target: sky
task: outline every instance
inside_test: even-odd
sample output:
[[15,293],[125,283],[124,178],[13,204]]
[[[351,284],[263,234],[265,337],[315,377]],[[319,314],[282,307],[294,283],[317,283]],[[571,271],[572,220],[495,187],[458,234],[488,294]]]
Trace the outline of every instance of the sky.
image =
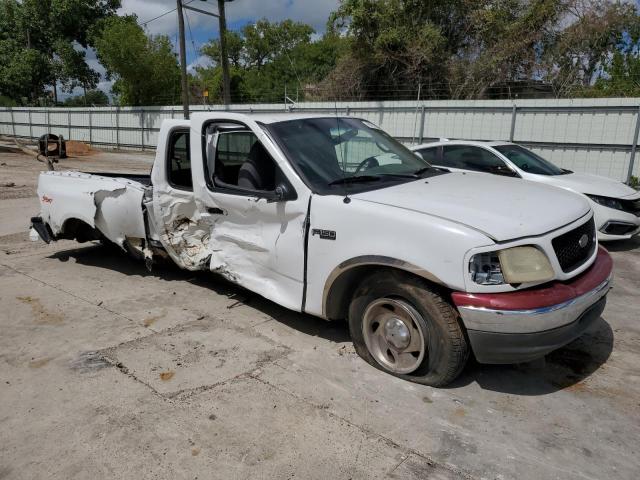
[[[328,15],[338,7],[338,0],[234,0],[225,4],[228,30],[238,31],[245,25],[263,18],[273,21],[289,19],[309,24],[320,34],[324,32]],[[176,0],[122,0],[122,7],[117,11],[120,15],[135,14],[148,33],[153,35],[164,34],[170,37],[177,52],[177,13],[171,10],[176,9]],[[210,39],[218,37],[218,18],[187,10],[185,10],[185,20],[187,59],[189,71],[198,65],[206,65],[206,59],[198,54],[199,48]],[[103,76],[98,87],[109,94],[111,83],[104,78],[104,68],[98,62],[93,51],[89,50],[86,57],[89,65]],[[199,9],[217,12],[217,0],[183,0],[183,4],[188,4]],[[80,88],[71,95],[81,94]],[[61,94],[62,99],[70,95]],[[153,19],[170,11],[160,18]]]

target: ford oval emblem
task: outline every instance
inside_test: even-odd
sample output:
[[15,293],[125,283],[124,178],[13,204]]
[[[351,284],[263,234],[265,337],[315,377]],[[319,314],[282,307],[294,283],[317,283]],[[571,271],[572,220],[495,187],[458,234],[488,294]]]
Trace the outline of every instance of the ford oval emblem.
[[580,238],[578,242],[578,243],[581,248],[585,248],[587,246],[589,239],[587,234],[583,234]]

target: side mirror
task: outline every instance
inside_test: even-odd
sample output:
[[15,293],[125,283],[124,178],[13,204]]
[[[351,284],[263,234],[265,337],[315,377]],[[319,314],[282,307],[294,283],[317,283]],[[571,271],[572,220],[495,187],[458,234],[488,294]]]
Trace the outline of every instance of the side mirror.
[[514,171],[510,168],[506,166],[497,165],[492,167],[491,168],[491,173],[504,176],[515,177],[519,177],[519,175]]
[[260,196],[266,199],[268,203],[288,201],[297,199],[297,194],[284,183],[279,183],[276,187],[274,191],[264,192],[260,192]]

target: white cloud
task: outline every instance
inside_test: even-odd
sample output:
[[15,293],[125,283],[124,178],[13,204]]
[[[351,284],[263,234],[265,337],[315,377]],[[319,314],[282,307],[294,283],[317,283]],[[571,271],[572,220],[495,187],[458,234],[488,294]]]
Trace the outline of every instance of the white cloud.
[[[255,21],[261,18],[266,18],[271,21],[279,21],[289,18],[293,20],[311,24],[317,31],[323,31],[330,12],[336,9],[338,5],[338,0],[236,0],[226,4],[227,22]],[[140,22],[147,21],[176,8],[176,0],[123,0],[119,14],[136,14]],[[175,36],[177,29],[177,19],[175,11],[147,24],[148,31],[153,34],[166,34],[171,37]],[[218,29],[217,20],[213,17],[193,12],[188,12],[189,21],[193,30],[204,28],[211,30],[211,36],[215,36]],[[193,2],[195,7],[215,12],[217,11],[217,2],[213,0]]]
[[244,20],[256,20],[264,17],[271,21],[280,21],[286,19],[290,19],[312,25],[318,31],[324,31],[329,14],[338,7],[338,0],[236,0],[226,5],[227,18],[229,22]]
[[196,67],[204,67],[211,66],[212,64],[211,59],[208,57],[201,55],[200,55],[192,62],[187,66],[187,70],[190,72],[194,71]]

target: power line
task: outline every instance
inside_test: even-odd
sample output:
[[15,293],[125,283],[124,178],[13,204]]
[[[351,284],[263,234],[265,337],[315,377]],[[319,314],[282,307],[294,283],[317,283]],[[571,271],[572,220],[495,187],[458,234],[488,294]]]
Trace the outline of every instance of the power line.
[[187,11],[185,11],[185,17],[187,21],[187,24],[190,38],[192,46],[194,56],[197,60],[198,54],[198,52],[195,43],[190,24],[189,15]]
[[[161,14],[155,17],[145,21],[138,22],[139,27],[140,26],[145,26],[149,23],[150,23],[167,15],[176,11],[178,7],[176,7]],[[190,1],[184,3],[184,5],[188,5],[194,2],[196,0],[188,0]]]

